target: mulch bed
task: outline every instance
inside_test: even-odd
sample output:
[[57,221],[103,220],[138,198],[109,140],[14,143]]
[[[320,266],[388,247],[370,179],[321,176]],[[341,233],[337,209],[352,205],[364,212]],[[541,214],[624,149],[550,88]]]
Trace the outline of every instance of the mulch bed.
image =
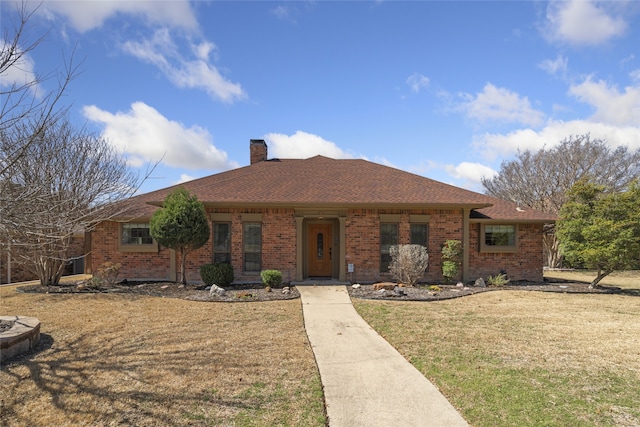
[[413,301],[429,301],[451,299],[484,292],[503,290],[536,291],[564,293],[590,293],[603,294],[620,293],[620,289],[612,287],[604,287],[589,289],[588,283],[565,282],[541,283],[521,282],[498,287],[484,287],[468,286],[446,285],[436,285],[440,290],[433,290],[428,286],[404,287],[400,289],[405,295],[399,295],[395,292],[391,290],[375,290],[373,285],[362,285],[358,288],[349,287],[349,294],[353,297],[367,299]]
[[[234,302],[287,300],[299,298],[300,294],[295,287],[286,288],[275,288],[268,292],[262,284],[233,285],[225,288],[226,293],[222,295],[211,294],[200,286],[190,285],[184,286],[171,282],[130,282],[96,288],[92,288],[83,282],[56,286],[25,285],[18,288],[18,292],[33,293],[64,294],[81,293],[114,293],[185,299],[197,301]],[[586,293],[605,294],[620,293],[621,289],[612,287],[601,287],[590,290],[587,283],[565,282],[551,282],[539,283],[521,282],[499,287],[487,287],[444,285],[438,285],[439,290],[434,290],[427,286],[405,287],[401,288],[404,295],[399,295],[391,290],[375,290],[373,285],[362,285],[358,287],[346,286],[351,297],[366,299],[412,301],[430,301],[451,299],[484,292],[502,290],[534,291],[568,293]]]
[[260,284],[236,285],[225,288],[226,293],[222,295],[213,295],[201,286],[189,285],[183,286],[173,282],[130,282],[96,288],[91,287],[82,282],[57,286],[26,285],[17,288],[18,292],[33,293],[64,294],[81,293],[108,293],[129,294],[182,299],[198,301],[238,302],[284,300],[299,298],[299,292],[292,286],[286,293],[284,288],[275,288],[268,292],[264,286]]

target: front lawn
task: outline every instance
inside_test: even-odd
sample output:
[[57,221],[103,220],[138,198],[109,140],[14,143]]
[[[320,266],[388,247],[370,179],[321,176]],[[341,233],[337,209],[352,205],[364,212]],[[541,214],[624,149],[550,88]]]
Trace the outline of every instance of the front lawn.
[[520,291],[499,291],[478,294],[452,300],[433,302],[392,302],[353,299],[356,309],[374,328],[433,382],[473,426],[636,426],[640,425],[640,298],[633,296],[582,294],[566,294]]
[[3,315],[24,315],[40,318],[42,335],[40,351],[5,365],[0,372],[0,424],[14,426],[128,425],[145,426],[168,425],[211,426],[325,426],[322,387],[313,354],[305,333],[299,300],[252,303],[224,303],[198,302],[138,295],[94,294],[59,295],[15,293],[15,286],[0,287],[0,310]]
[[[600,285],[620,287],[624,289],[635,289],[640,290],[640,270],[631,270],[627,271],[616,271],[605,277],[600,283]],[[557,279],[582,282],[590,283],[597,275],[597,271],[583,270],[545,270],[544,275],[545,279]]]

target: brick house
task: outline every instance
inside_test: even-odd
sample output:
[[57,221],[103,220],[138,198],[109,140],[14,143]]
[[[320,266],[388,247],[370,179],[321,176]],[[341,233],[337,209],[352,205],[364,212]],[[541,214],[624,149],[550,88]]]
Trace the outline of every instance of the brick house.
[[[261,269],[279,269],[285,281],[299,281],[311,278],[334,278],[339,280],[364,283],[390,279],[388,271],[389,247],[394,244],[418,243],[426,246],[431,257],[424,281],[442,282],[440,248],[447,239],[456,239],[463,242],[462,278],[467,281],[505,271],[512,280],[541,281],[543,272],[543,224],[555,221],[553,216],[529,209],[524,210],[511,203],[361,159],[334,159],[318,156],[307,159],[267,159],[267,144],[262,140],[250,140],[251,165],[180,184],[205,204],[213,236],[206,245],[187,257],[187,278],[191,281],[199,280],[199,266],[213,262],[228,262],[233,266],[236,281],[258,281]],[[120,278],[176,280],[176,253],[160,246],[149,235],[149,218],[175,186],[134,197],[127,217],[101,223],[90,234],[91,255],[87,263],[88,270],[108,261],[122,264]]]

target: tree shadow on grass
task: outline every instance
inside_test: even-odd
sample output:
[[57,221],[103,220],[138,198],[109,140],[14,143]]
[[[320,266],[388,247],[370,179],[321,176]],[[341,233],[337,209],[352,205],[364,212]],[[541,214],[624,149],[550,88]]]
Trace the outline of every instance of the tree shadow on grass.
[[[208,423],[206,418],[217,412],[236,413],[242,410],[258,410],[263,398],[244,395],[220,397],[214,390],[219,387],[214,381],[209,382],[198,377],[198,371],[192,368],[206,366],[214,371],[219,363],[225,371],[248,372],[259,368],[240,359],[231,360],[223,354],[209,350],[202,352],[192,343],[186,342],[182,348],[173,347],[166,353],[158,350],[164,343],[156,343],[151,347],[133,337],[110,336],[101,346],[95,346],[95,336],[80,335],[61,344],[56,342],[51,335],[41,333],[41,340],[34,350],[10,361],[3,366],[0,394],[4,394],[0,417],[0,425],[12,424],[12,420],[20,420],[21,425],[41,425],[45,409],[24,411],[23,405],[31,403],[28,399],[42,399],[43,394],[50,403],[48,411],[58,413],[47,416],[63,418],[65,422],[99,424],[110,423],[130,425],[195,425]],[[244,385],[252,385],[249,379]],[[170,375],[170,380],[162,379]]]

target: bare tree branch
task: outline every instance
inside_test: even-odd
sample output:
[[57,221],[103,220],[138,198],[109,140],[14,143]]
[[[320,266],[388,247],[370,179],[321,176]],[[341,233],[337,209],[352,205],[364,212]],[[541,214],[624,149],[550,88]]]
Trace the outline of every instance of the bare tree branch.
[[[599,139],[591,139],[589,134],[566,138],[556,147],[549,149],[544,148],[535,153],[529,151],[519,152],[514,160],[503,162],[498,175],[490,179],[482,179],[487,194],[547,213],[559,214],[561,208],[566,203],[568,190],[582,178],[589,177],[597,183],[603,185],[612,191],[620,191],[632,181],[640,176],[640,150],[630,151],[625,147],[619,147],[613,150],[607,146],[605,142]],[[547,254],[547,264],[555,268],[561,260],[558,243],[553,232],[554,228],[549,225],[544,241]]]

